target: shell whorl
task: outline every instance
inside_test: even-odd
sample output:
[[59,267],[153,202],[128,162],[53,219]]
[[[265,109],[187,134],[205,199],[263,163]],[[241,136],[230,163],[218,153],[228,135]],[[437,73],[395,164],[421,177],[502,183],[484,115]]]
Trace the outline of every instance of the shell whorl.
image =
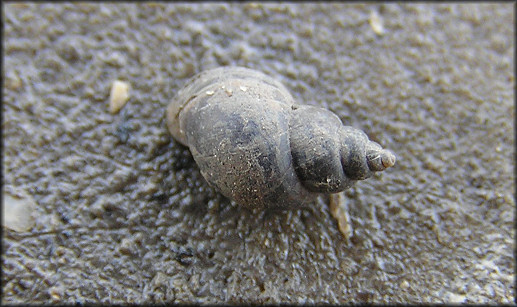
[[301,181],[308,190],[321,193],[336,193],[348,188],[357,180],[363,180],[371,176],[373,172],[381,171],[395,164],[395,156],[388,150],[383,149],[379,144],[369,140],[365,133],[358,129],[348,126],[344,126],[339,118],[333,113],[325,109],[311,106],[298,106],[292,113],[290,124],[290,144],[295,168]]
[[[261,72],[242,67],[220,67],[214,69],[203,71],[192,77],[179,91],[168,107],[166,113],[168,129],[174,138],[184,145],[188,147],[185,132],[180,126],[180,117],[184,110],[188,109],[195,102],[196,98],[199,100],[200,96],[210,96],[217,95],[223,100],[234,95],[242,95],[249,90],[248,94],[265,86],[272,87],[274,91],[270,99],[275,99],[279,102],[288,106],[294,105],[294,100],[289,92],[284,85]],[[264,96],[268,93],[262,93]]]

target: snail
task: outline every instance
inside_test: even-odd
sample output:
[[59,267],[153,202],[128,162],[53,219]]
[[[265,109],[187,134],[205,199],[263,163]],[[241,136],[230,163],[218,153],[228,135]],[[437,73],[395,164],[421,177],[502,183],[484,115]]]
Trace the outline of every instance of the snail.
[[199,73],[190,79],[167,107],[166,116],[168,129],[175,140],[189,148],[203,176],[209,184],[225,196],[242,205],[252,208],[299,208],[309,205],[318,195],[340,192],[352,186],[354,182],[368,178],[375,172],[384,170],[394,165],[396,159],[393,153],[370,140],[363,131],[343,124],[337,115],[326,109],[314,106],[297,104],[286,88],[279,82],[261,72],[241,67],[220,67]]

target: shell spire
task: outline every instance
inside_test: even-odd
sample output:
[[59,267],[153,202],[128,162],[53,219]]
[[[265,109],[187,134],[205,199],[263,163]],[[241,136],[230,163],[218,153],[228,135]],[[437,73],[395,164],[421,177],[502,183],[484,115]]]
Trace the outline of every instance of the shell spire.
[[385,149],[375,149],[369,151],[366,156],[369,169],[374,172],[383,171],[386,169],[395,165],[396,159],[395,155],[389,150]]

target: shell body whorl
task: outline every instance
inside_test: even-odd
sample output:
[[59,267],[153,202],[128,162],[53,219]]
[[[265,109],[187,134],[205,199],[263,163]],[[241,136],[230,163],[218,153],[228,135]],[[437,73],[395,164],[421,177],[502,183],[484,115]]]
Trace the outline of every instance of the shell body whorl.
[[[370,141],[362,131],[344,126],[335,114],[325,109],[297,104],[284,86],[261,72],[241,67],[222,67],[203,72],[193,77],[178,93],[167,109],[167,123],[169,130],[175,139],[188,147],[207,182],[227,197],[249,207],[271,207],[290,208],[304,206],[314,200],[318,193],[335,193],[350,187],[354,181],[368,177],[371,173],[368,154],[380,161],[371,163],[375,171],[382,170],[382,153],[387,152],[377,144]],[[384,157],[384,164],[394,163],[394,157],[389,151]]]

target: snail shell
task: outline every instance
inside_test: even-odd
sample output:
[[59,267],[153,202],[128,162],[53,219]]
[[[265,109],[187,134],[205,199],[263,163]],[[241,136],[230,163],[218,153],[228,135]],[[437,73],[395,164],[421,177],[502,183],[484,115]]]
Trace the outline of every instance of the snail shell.
[[273,207],[296,208],[309,204],[321,193],[337,193],[350,187],[355,181],[368,178],[373,172],[381,171],[395,164],[395,157],[390,151],[382,149],[377,143],[370,141],[363,131],[342,124],[341,120],[333,113],[323,108],[296,104],[292,96],[282,84],[261,72],[241,67],[222,67],[199,73],[187,82],[167,108],[167,124],[170,132],[175,139],[189,148],[205,179],[222,194],[242,205],[253,207]]

